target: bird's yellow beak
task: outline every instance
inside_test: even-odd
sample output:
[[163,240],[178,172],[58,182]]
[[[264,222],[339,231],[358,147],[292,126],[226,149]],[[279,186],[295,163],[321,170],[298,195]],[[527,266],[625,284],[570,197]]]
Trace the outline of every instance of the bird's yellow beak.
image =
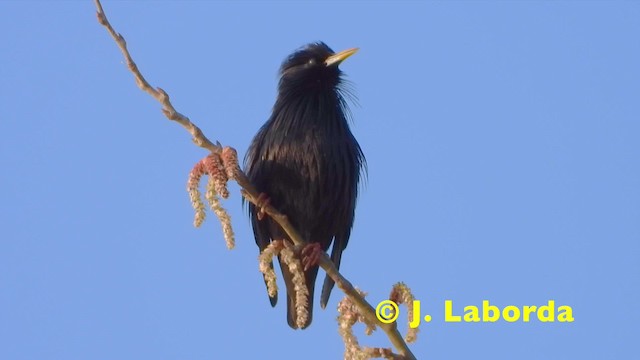
[[334,54],[330,56],[325,60],[325,64],[326,66],[337,65],[352,55],[356,53],[359,49],[360,48],[351,48]]

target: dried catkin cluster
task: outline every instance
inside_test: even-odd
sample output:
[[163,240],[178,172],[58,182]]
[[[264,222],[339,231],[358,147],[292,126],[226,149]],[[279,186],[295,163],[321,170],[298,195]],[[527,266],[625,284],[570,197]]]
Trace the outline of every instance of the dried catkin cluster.
[[229,196],[229,192],[227,188],[227,183],[229,179],[234,179],[236,174],[239,170],[237,157],[237,153],[233,148],[225,147],[221,153],[213,152],[203,159],[198,162],[192,169],[189,175],[187,188],[192,206],[195,211],[194,226],[198,227],[202,225],[206,217],[205,206],[203,202],[199,187],[202,176],[207,175],[208,179],[206,187],[205,198],[211,209],[216,215],[221,223],[226,244],[229,249],[233,249],[235,245],[234,233],[231,224],[231,218],[221,204],[220,197],[226,200]]

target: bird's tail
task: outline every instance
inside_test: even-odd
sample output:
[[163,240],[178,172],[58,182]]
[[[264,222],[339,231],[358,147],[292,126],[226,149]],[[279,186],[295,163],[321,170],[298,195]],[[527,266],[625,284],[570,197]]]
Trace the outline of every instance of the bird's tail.
[[[287,321],[290,327],[294,329],[298,329],[297,321],[296,298],[295,286],[292,280],[292,274],[289,270],[287,265],[280,261],[280,263],[287,290]],[[311,324],[313,311],[314,288],[319,266],[315,266],[305,272],[305,282],[309,294],[306,308],[308,315],[306,320],[300,329],[305,329]]]

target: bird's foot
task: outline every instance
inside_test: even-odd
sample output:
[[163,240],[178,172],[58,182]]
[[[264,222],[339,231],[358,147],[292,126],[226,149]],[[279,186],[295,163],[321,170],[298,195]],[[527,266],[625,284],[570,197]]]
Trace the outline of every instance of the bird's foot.
[[256,199],[256,205],[259,209],[257,213],[257,219],[260,221],[264,219],[266,215],[264,208],[270,205],[271,198],[270,200],[269,196],[265,193],[261,193],[257,196],[259,197]]
[[318,265],[322,254],[324,252],[319,243],[309,243],[303,248],[301,253],[302,255],[302,262],[305,272],[312,267]]

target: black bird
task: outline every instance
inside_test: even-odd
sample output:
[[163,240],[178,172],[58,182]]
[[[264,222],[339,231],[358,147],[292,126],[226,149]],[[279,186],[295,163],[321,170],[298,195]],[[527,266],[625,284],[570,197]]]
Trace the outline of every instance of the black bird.
[[[265,195],[271,205],[286,215],[292,224],[316,251],[327,251],[333,241],[331,258],[337,268],[340,264],[342,251],[346,248],[353,224],[359,181],[366,165],[362,150],[350,130],[348,122],[350,116],[345,97],[351,95],[346,88],[338,65],[359,49],[355,48],[336,53],[323,42],[309,44],[290,55],[281,66],[277,98],[270,117],[253,139],[245,158],[246,173],[259,192]],[[269,218],[261,219],[260,210],[250,204],[249,210],[256,242],[261,252],[273,240],[289,240],[284,231]],[[290,326],[296,328],[295,294],[288,267],[280,263],[287,289],[287,319]],[[312,320],[313,296],[318,267],[316,262],[306,266],[305,278],[309,293],[308,319],[302,328],[308,327]],[[321,295],[321,306],[325,308],[335,282],[326,276]],[[277,301],[277,295],[269,299],[273,307]]]

